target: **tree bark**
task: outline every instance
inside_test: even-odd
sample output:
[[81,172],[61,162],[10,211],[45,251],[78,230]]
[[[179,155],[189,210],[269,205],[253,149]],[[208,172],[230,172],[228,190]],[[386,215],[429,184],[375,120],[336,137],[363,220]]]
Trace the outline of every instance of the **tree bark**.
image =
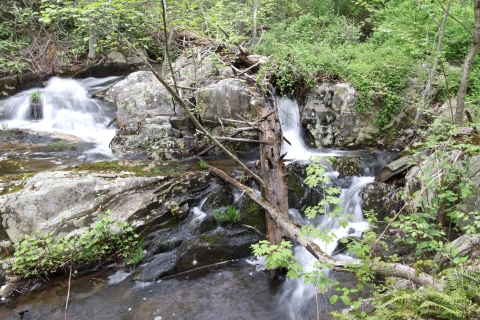
[[254,0],[253,5],[253,18],[252,37],[252,48],[255,48],[256,41],[257,35],[257,30],[256,26],[257,20],[258,2],[258,0]]
[[[318,260],[323,263],[328,264],[330,268],[336,271],[351,272],[355,267],[359,267],[363,265],[362,261],[358,259],[338,260],[331,257],[322,250],[318,245],[308,238],[300,235],[300,229],[274,205],[260,196],[252,189],[243,185],[220,170],[216,168],[208,166],[210,172],[233,186],[245,194],[264,209],[275,223],[277,227],[281,228],[287,237],[296,241],[303,246]],[[395,277],[407,279],[418,285],[431,285],[440,290],[444,290],[444,285],[432,276],[423,272],[419,273],[415,269],[408,266],[397,263],[389,263],[370,261],[370,267],[376,274],[388,277]]]
[[467,57],[464,62],[462,76],[459,89],[457,95],[457,104],[455,116],[455,123],[459,126],[463,126],[464,122],[465,100],[468,87],[468,82],[471,69],[473,63],[476,55],[478,51],[480,43],[480,0],[474,0],[474,14],[475,18],[474,29],[472,37],[472,45],[469,53]]
[[[283,216],[288,217],[288,195],[284,178],[283,168],[283,164],[280,158],[281,154],[282,134],[279,129],[279,121],[277,121],[277,113],[271,113],[267,106],[260,107],[260,117],[267,117],[261,124],[260,140],[265,143],[260,144],[260,153],[261,173],[260,175],[265,183],[265,189],[264,198],[269,200]],[[286,233],[276,223],[269,213],[266,213],[267,231],[267,235],[271,244],[279,244]]]
[[451,1],[449,1],[444,15],[442,24],[439,30],[439,37],[437,46],[437,50],[435,55],[433,64],[431,68],[428,72],[429,78],[428,76],[428,81],[424,90],[422,96],[421,102],[416,114],[414,121],[414,126],[416,127],[419,119],[422,113],[431,91],[431,86],[433,81],[433,77],[435,73],[437,67],[440,54],[442,46],[446,24],[449,14],[450,7],[451,5]]

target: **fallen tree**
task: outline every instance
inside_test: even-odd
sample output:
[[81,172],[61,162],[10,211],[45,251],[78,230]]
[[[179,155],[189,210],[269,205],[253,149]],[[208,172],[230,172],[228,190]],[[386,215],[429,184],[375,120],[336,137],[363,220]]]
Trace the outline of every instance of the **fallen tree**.
[[[271,244],[278,244],[284,236],[296,241],[303,246],[319,261],[336,271],[351,272],[365,264],[361,259],[340,260],[334,259],[323,251],[317,244],[307,237],[301,236],[300,230],[288,217],[288,206],[284,176],[282,172],[280,149],[283,137],[276,110],[269,110],[264,106],[261,111],[260,129],[261,133],[261,170],[263,179],[256,175],[228,150],[200,124],[186,104],[177,93],[155,70],[141,52],[137,50],[125,39],[128,43],[144,61],[148,65],[155,76],[169,92],[199,130],[207,136],[213,144],[232,159],[259,184],[263,195],[258,195],[255,191],[237,181],[218,169],[207,165],[210,172],[233,186],[245,194],[265,210],[267,217],[267,235]],[[370,261],[370,268],[375,274],[387,277],[395,277],[407,279],[418,285],[430,285],[439,290],[444,290],[444,285],[431,275],[399,263],[390,263],[379,261]]]

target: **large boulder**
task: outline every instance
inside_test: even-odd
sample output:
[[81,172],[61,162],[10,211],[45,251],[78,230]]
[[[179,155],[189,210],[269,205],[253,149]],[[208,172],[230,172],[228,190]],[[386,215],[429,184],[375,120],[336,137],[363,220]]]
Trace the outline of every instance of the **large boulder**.
[[184,147],[183,139],[173,131],[169,117],[180,111],[175,109],[172,97],[159,81],[155,77],[152,72],[140,71],[131,74],[108,90],[105,96],[105,100],[115,103],[118,107],[117,134],[111,143],[112,152],[119,156],[138,154],[144,154],[154,160],[165,160],[179,158]]
[[222,118],[235,119],[237,114],[247,119],[250,119],[257,114],[257,105],[256,100],[251,101],[253,96],[252,92],[248,87],[245,81],[238,79],[225,79],[203,88],[199,89],[197,93],[197,107],[200,111],[200,117],[204,120],[217,121],[218,117]]
[[302,123],[309,133],[313,144],[318,148],[333,147],[359,147],[374,139],[379,130],[375,124],[375,113],[374,111],[360,115],[355,108],[356,102],[356,91],[350,84],[344,83],[333,84],[327,83],[322,83],[317,86],[315,91],[307,97],[306,103],[301,115],[301,119]]
[[[0,196],[0,212],[2,216],[4,229],[12,242],[18,242],[25,235],[46,234],[53,231],[55,236],[62,237],[85,230],[93,223],[102,218],[102,213],[110,208],[112,221],[121,220],[127,220],[139,231],[143,230],[152,222],[172,213],[171,207],[164,203],[171,201],[175,201],[181,205],[175,213],[188,212],[189,206],[200,200],[193,194],[198,195],[201,190],[205,190],[208,186],[209,175],[205,173],[188,173],[175,176],[137,176],[126,167],[126,171],[113,172],[67,171],[43,172],[25,180],[20,191],[10,193]],[[137,168],[143,175],[148,173]]]

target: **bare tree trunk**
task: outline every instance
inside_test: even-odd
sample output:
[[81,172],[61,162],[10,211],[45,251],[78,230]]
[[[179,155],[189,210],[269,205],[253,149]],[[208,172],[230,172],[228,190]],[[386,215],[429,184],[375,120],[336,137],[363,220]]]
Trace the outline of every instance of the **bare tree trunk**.
[[[260,116],[264,117],[271,113],[266,119],[261,125],[261,141],[265,142],[260,145],[260,152],[261,174],[262,179],[265,183],[265,191],[264,198],[269,200],[285,217],[288,217],[288,195],[285,182],[283,168],[283,164],[280,158],[281,156],[282,133],[279,129],[279,122],[277,119],[277,113],[272,113],[264,105],[260,110]],[[284,231],[277,225],[268,212],[266,213],[267,229],[267,235],[271,244],[279,244],[286,235]]]
[[460,87],[457,94],[457,98],[458,100],[456,110],[455,119],[455,123],[459,126],[463,126],[464,122],[465,100],[468,87],[468,82],[471,69],[474,60],[479,48],[480,42],[480,0],[474,0],[474,14],[475,18],[474,29],[472,39],[472,45],[469,53],[464,63]]
[[96,55],[95,52],[95,37],[93,29],[90,29],[89,34],[89,46],[88,44],[89,49],[88,54],[88,59],[93,60],[94,60]]
[[257,25],[256,27],[257,19],[258,1],[259,0],[254,0],[253,7],[253,18],[252,37],[252,48],[255,48],[256,41],[257,35]]
[[439,31],[439,36],[437,48],[433,64],[431,68],[428,73],[429,75],[428,81],[424,90],[422,94],[422,97],[420,105],[418,109],[415,117],[414,122],[415,127],[417,126],[418,120],[422,113],[431,90],[431,86],[433,81],[433,77],[438,64],[439,57],[442,46],[446,24],[449,14],[450,4],[451,6],[451,0],[447,5],[443,19],[443,21]]

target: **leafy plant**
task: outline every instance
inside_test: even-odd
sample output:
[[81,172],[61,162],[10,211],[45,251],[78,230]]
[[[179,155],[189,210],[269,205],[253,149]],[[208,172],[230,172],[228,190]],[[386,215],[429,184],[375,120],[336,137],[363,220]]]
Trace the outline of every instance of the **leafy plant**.
[[113,228],[109,210],[104,217],[87,230],[87,232],[79,236],[75,235],[67,239],[63,237],[58,238],[54,238],[54,230],[48,234],[33,236],[24,235],[24,239],[14,245],[15,252],[14,257],[14,262],[11,267],[13,272],[24,277],[28,277],[34,275],[45,275],[65,269],[70,266],[77,266],[83,263],[87,263],[115,257],[124,259],[127,264],[131,264],[138,263],[142,258],[143,252],[140,246],[138,235],[134,233],[132,228],[125,222],[119,220]]
[[206,168],[207,170],[207,164],[202,160],[200,160],[199,164],[200,168],[205,170]]
[[37,90],[33,92],[30,96],[30,101],[33,102],[38,102],[40,99],[42,92],[39,90]]
[[223,213],[222,213],[220,209],[216,210],[214,215],[216,219],[222,223],[231,225],[235,224],[239,222],[241,217],[237,210],[234,206],[228,206]]

